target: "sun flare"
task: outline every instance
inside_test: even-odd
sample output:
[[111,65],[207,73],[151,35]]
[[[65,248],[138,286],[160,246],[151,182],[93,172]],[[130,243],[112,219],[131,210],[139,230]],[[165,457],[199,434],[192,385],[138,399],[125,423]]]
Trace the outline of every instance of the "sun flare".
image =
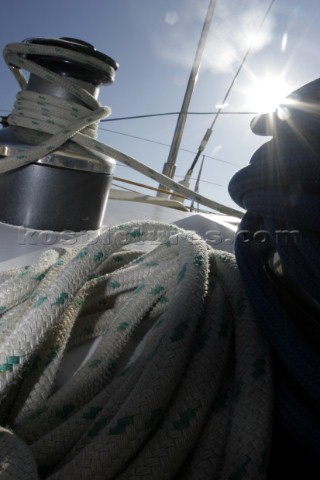
[[290,92],[290,89],[282,77],[271,76],[267,76],[263,78],[255,78],[251,87],[247,90],[246,94],[248,98],[248,106],[255,111],[261,113],[274,111]]

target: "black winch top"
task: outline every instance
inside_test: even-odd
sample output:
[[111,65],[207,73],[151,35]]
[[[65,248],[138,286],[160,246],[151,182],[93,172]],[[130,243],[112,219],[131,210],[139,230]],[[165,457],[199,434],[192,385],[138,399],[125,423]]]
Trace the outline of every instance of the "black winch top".
[[96,67],[75,61],[70,61],[62,56],[53,57],[45,54],[39,55],[27,54],[26,58],[31,60],[61,75],[71,77],[96,85],[104,84],[113,82],[115,72],[118,68],[118,64],[114,59],[99,51],[91,44],[82,40],[68,37],[54,38],[46,38],[37,37],[24,40],[23,43],[32,44],[54,46],[91,56],[105,63],[112,68],[108,72]]

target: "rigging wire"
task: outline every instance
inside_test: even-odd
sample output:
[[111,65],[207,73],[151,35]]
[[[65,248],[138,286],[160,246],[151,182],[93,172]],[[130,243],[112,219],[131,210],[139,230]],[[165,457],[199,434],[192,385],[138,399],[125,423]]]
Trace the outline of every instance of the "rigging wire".
[[[114,176],[113,179],[117,181],[121,181],[126,183],[150,189],[155,191],[159,191],[159,188],[152,187],[149,185],[148,185],[130,180],[123,178]],[[200,178],[200,182],[204,182],[213,185],[218,186],[223,188],[227,188],[227,186],[223,185],[213,182],[202,180]],[[176,196],[178,196],[182,198],[187,198],[183,195],[181,195],[177,193]],[[181,178],[184,176],[180,175],[176,175],[176,176]],[[193,178],[193,180],[198,180],[194,178]]]
[[[130,116],[111,118],[103,119],[99,122],[108,122],[126,120],[146,118],[156,117],[167,116],[179,115],[180,112],[172,111],[174,112],[166,112],[162,113],[148,114]],[[244,111],[224,111],[219,114],[228,115],[255,115],[260,112]],[[214,115],[218,113],[219,109],[217,111],[199,112],[195,111],[191,112],[186,112],[186,115]]]
[[[119,177],[114,176],[113,179],[114,180],[126,183],[151,190],[154,191],[158,192],[159,191],[166,192],[165,190],[153,187],[152,186],[137,182]],[[186,197],[185,196],[178,193],[177,192],[176,196],[181,198],[182,199],[186,199]],[[117,185],[115,184],[113,183],[113,185]],[[136,192],[134,193],[138,193],[140,192]]]
[[256,32],[252,39],[248,48],[239,66],[223,99],[220,107],[215,115],[213,120],[210,126],[207,130],[201,142],[196,155],[190,167],[189,171],[192,171],[196,164],[201,154],[205,148],[209,140],[212,133],[213,128],[218,118],[222,113],[222,107],[226,102],[233,87],[251,51],[257,36],[259,34],[262,27],[275,1],[276,0],[271,0],[268,7]]
[[[108,132],[117,134],[134,138],[144,141],[157,144],[168,147],[171,145],[149,139],[137,136],[111,130],[102,128],[98,130],[108,131]],[[205,157],[228,164],[233,165],[238,167],[238,165],[232,163],[212,156],[205,155]],[[201,182],[206,183],[224,188],[227,188],[227,186],[205,180],[200,179]],[[7,117],[0,117],[0,123],[4,126],[8,126]],[[193,154],[196,152],[181,148],[185,152]],[[117,163],[118,167],[130,168],[125,165]],[[179,178],[183,178],[183,175],[175,175]],[[160,189],[154,189],[157,191],[163,191]],[[196,178],[190,178],[194,180]],[[145,185],[140,185],[143,186]]]
[[[133,115],[129,116],[111,118],[107,118],[100,120],[100,123],[103,122],[117,121],[135,119],[154,117],[178,115],[180,113],[177,111],[170,112],[165,112],[146,114]],[[254,115],[259,114],[259,111],[221,111],[220,115]],[[186,112],[186,115],[213,115],[218,113],[218,110],[214,111],[190,111]],[[11,109],[1,109],[0,107],[0,112],[11,112]]]
[[[119,117],[102,119],[100,122],[109,122],[127,120],[131,120],[149,118],[153,118],[167,116],[172,116],[179,115],[179,112],[174,111],[172,112],[164,112],[160,113],[144,114],[128,116]],[[207,115],[217,115],[218,113],[222,115],[255,115],[259,113],[255,111],[223,111],[219,113],[219,109],[215,111],[209,111],[207,112],[203,111],[199,111],[187,112],[186,115],[192,115],[196,116]],[[7,121],[8,116],[0,116],[0,124]],[[11,112],[11,110],[5,109],[0,109],[1,112]]]
[[[143,137],[125,133],[109,129],[99,127],[99,131],[104,131],[132,138],[137,139],[151,143],[152,143],[167,147],[170,147],[170,144],[153,140]],[[238,164],[234,163],[215,157],[208,155],[205,156],[210,159],[214,160],[240,168],[241,166]],[[182,148],[180,148],[180,150],[185,152],[187,153],[194,154],[197,152],[188,149]]]
[[[228,187],[227,185],[223,185],[218,183],[206,180],[204,180],[200,178],[199,182],[204,183],[211,185],[217,186],[222,188],[227,189]],[[117,162],[116,165],[118,169],[118,167],[123,168],[130,168],[130,167]],[[184,176],[182,175],[176,175],[178,174],[174,175],[179,178],[184,178]],[[197,178],[193,177],[191,177],[190,180],[197,180]],[[155,190],[159,190],[158,188]],[[113,178],[115,178],[114,176]],[[144,184],[143,186],[145,186]]]
[[[223,185],[215,182],[207,181],[209,180],[204,180],[200,178],[199,180],[201,183],[205,183],[227,189],[228,187],[228,185]],[[190,180],[194,180],[197,181],[197,178],[195,177],[191,177]],[[179,178],[183,178],[183,175],[174,175]],[[204,155],[205,158],[208,156]]]
[[[170,144],[150,139],[143,137],[121,132],[105,128],[99,127],[99,131],[104,131],[148,142],[167,147],[171,146]],[[110,121],[126,120],[144,118],[162,116],[171,115],[175,115],[180,112],[165,112],[167,113],[152,114],[131,116],[125,117],[119,117],[114,119],[110,119]],[[207,158],[214,160],[240,168],[240,165],[217,157],[206,155]],[[241,115],[255,115],[259,112],[223,112],[220,114]],[[0,116],[0,124],[4,126],[4,127],[8,126],[8,116]],[[193,115],[210,115],[218,112],[188,112],[188,114]],[[192,154],[196,154],[198,152],[184,148],[180,148],[181,151]],[[0,109],[1,112],[10,112],[12,110]],[[100,120],[100,123],[104,121],[108,121],[108,119]]]

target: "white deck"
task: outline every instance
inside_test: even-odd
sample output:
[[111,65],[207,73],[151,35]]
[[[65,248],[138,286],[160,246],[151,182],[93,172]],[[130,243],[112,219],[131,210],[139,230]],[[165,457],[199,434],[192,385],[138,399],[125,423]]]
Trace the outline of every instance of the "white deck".
[[[168,223],[173,223],[183,228],[197,232],[214,248],[220,249],[232,252],[234,247],[234,240],[235,224],[229,223],[230,217],[212,214],[202,214],[185,212],[156,205],[115,200],[109,200],[103,223],[105,229],[121,223],[136,220],[150,220]],[[61,233],[37,231],[0,223],[0,271],[6,270],[31,263],[37,259],[41,251],[50,248],[75,245],[80,242],[85,243],[99,232],[91,232],[77,233],[66,231]]]

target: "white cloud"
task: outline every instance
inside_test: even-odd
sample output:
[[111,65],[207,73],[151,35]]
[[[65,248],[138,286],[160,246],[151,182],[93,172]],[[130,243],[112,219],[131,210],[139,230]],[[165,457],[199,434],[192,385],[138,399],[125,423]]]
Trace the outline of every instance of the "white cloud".
[[237,67],[251,44],[251,53],[260,51],[272,41],[273,22],[271,17],[267,18],[260,32],[257,35],[257,29],[263,17],[264,11],[255,7],[248,10],[227,16],[226,16],[214,25],[213,23],[211,32],[204,55],[204,66],[212,70],[216,73],[233,72]]
[[[266,9],[260,7],[255,0],[226,0],[217,3],[217,7],[213,19],[207,41],[202,64],[202,69],[207,68],[218,74],[226,73],[235,71],[253,40],[252,54],[261,50],[270,43],[273,37],[274,21],[271,13],[267,18],[259,34],[255,37],[258,27],[261,22]],[[171,63],[189,68],[192,64],[203,24],[204,2],[191,2],[180,18],[176,12],[168,12],[166,16],[166,23],[172,25],[179,21],[175,29],[168,30],[166,35],[158,38],[157,49],[161,56]]]
[[167,12],[165,18],[165,23],[169,24],[170,25],[174,25],[178,22],[179,18],[178,13],[175,11],[170,11],[172,12]]

